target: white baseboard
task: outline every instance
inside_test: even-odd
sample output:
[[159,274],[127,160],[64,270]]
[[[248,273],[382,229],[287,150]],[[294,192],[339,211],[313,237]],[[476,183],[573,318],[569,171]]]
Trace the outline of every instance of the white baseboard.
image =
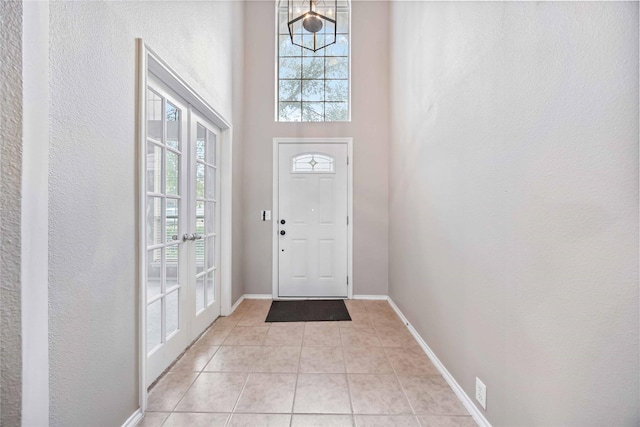
[[354,294],[353,299],[360,300],[388,300],[388,296],[384,295],[355,295]]
[[489,422],[475,405],[472,400],[440,361],[424,340],[418,333],[390,297],[387,297],[388,302],[398,315],[435,366],[471,415],[476,423],[481,427],[492,427]]
[[231,308],[229,313],[226,315],[228,316],[232,314],[242,302],[245,298],[245,295],[242,295]]
[[262,299],[260,300],[272,299],[272,296],[269,294],[243,294],[236,302],[231,308],[229,314],[230,316],[245,299]]
[[270,294],[244,294],[243,297],[245,299],[263,299],[270,300],[272,299],[272,295]]
[[143,414],[140,408],[128,418],[122,426],[123,427],[135,427],[140,421],[143,417]]

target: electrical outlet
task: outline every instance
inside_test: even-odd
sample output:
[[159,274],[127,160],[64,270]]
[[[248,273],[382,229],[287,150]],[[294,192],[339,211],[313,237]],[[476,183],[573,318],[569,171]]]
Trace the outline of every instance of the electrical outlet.
[[476,377],[476,388],[475,397],[478,402],[479,402],[483,409],[486,409],[486,386],[480,379]]

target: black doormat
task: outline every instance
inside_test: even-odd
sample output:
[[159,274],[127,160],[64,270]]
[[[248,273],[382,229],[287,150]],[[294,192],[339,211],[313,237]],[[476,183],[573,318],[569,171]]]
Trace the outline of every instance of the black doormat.
[[314,321],[351,321],[351,317],[343,300],[297,300],[293,301],[273,301],[265,322],[291,322]]

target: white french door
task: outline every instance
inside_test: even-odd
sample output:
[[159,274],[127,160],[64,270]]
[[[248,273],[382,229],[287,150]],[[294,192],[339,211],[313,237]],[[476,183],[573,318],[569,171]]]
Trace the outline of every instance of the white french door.
[[348,193],[347,144],[280,144],[278,151],[278,237],[278,297],[348,297]]
[[190,340],[194,340],[204,329],[220,315],[220,238],[219,234],[220,202],[220,184],[218,162],[220,155],[220,131],[195,111],[191,109],[190,120],[190,134],[194,135],[189,167],[192,172],[191,185],[189,189],[190,211],[189,217],[192,222],[188,230],[195,230],[195,236],[190,237],[195,243],[189,246],[190,274],[193,284],[194,295],[191,300],[194,304]]
[[146,386],[152,383],[181,352],[220,314],[219,269],[219,205],[216,198],[219,191],[217,160],[219,156],[219,131],[215,126],[203,119],[187,104],[150,73],[146,95],[146,161],[145,176],[146,204],[145,278],[146,300]]

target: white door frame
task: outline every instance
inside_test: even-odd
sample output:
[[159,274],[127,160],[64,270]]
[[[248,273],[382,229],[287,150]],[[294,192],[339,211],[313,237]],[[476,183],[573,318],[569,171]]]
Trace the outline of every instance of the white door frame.
[[220,199],[221,213],[221,258],[220,262],[221,278],[220,306],[222,315],[230,315],[232,292],[231,274],[232,256],[231,236],[232,224],[232,129],[230,123],[202,97],[164,61],[140,39],[137,39],[137,115],[136,119],[137,137],[136,145],[137,167],[137,196],[138,228],[138,298],[139,314],[138,318],[139,338],[138,348],[139,364],[139,401],[141,412],[146,411],[147,405],[146,372],[146,289],[145,284],[146,266],[146,249],[144,245],[146,234],[145,226],[146,222],[144,207],[146,194],[145,172],[146,168],[146,103],[147,77],[150,72],[222,131],[220,141],[221,147],[220,169],[221,189]]
[[279,148],[280,144],[347,144],[348,162],[347,169],[347,180],[348,214],[349,222],[347,226],[347,246],[348,298],[353,299],[353,290],[354,284],[352,263],[353,257],[353,138],[337,138],[273,138],[273,179],[272,226],[272,295],[273,299],[285,299],[278,296],[279,271],[279,254],[278,250],[279,240],[279,190]]

